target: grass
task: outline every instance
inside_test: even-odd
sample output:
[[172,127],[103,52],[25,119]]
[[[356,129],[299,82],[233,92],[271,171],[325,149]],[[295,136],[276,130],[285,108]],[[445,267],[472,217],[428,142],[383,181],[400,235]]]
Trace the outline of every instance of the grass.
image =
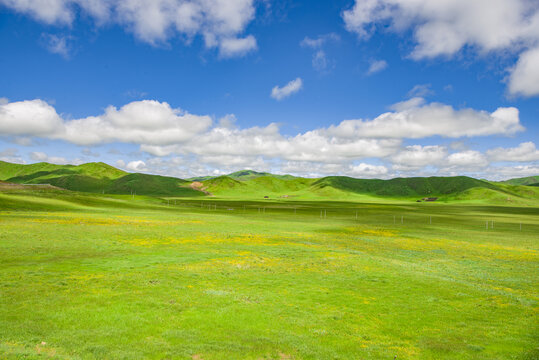
[[420,203],[388,200],[371,202],[284,199],[260,201],[225,198],[196,199],[74,193],[55,190],[14,190],[0,195],[0,358],[121,359],[394,359],[537,359],[539,355],[539,271],[539,212],[536,206],[512,204],[506,206],[478,203]]
[[[521,185],[523,178],[503,183],[495,183],[463,176],[449,177],[429,177],[397,178],[388,180],[370,179],[359,179],[342,176],[332,176],[316,179],[296,177],[289,175],[276,175],[248,170],[239,171],[225,176],[192,178],[203,183],[193,188],[191,181],[172,177],[137,173],[127,173],[104,163],[89,163],[76,166],[41,163],[27,165],[15,164],[0,161],[0,180],[18,184],[48,184],[64,189],[90,193],[188,197],[205,197],[205,191],[223,198],[233,199],[292,198],[299,200],[322,200],[327,199],[361,201],[405,201],[416,200],[426,197],[438,197],[440,201],[462,201],[535,206],[539,201],[539,187]],[[533,181],[532,176],[526,180]]]
[[527,177],[511,179],[502,182],[511,185],[533,185],[539,183],[539,176],[531,176]]
[[134,194],[154,196],[203,196],[204,194],[189,187],[188,181],[172,177],[125,172],[104,163],[88,163],[76,166],[72,165],[57,165],[45,163],[40,163],[25,165],[8,163],[0,161],[0,180],[20,184],[48,184],[69,190],[93,193],[120,194]]

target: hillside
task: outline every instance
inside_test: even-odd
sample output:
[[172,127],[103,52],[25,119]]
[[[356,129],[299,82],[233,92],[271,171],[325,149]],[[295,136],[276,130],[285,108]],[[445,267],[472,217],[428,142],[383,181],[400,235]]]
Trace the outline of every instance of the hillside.
[[128,173],[104,163],[90,163],[79,165],[57,165],[45,163],[40,163],[25,165],[0,162],[0,180],[20,184],[49,184],[61,188],[69,190],[94,193],[121,194],[130,194],[168,196],[200,196],[205,194],[188,187],[189,182],[181,179],[163,176],[133,173]]
[[264,176],[254,177],[248,180],[239,181],[228,176],[223,176],[202,182],[206,189],[213,194],[232,197],[236,196],[240,197],[262,197],[267,196],[276,197],[296,195],[300,195],[296,193],[307,191],[314,179],[309,179],[292,177],[288,178],[280,178],[271,176]]
[[539,198],[539,192],[528,186],[516,186],[485,181],[463,176],[451,177],[433,177],[397,178],[388,180],[370,179],[358,179],[341,176],[333,176],[316,179],[299,178],[281,179],[270,176],[261,176],[252,178],[248,180],[239,181],[226,176],[203,181],[204,189],[219,197],[234,198],[285,198],[345,200],[352,199],[366,201],[387,199],[416,200],[426,197],[438,197],[440,201],[462,201],[523,204],[524,203],[536,203]]
[[333,176],[319,179],[311,185],[314,191],[330,187],[343,191],[380,196],[409,197],[436,196],[444,195],[461,192],[474,187],[496,189],[496,186],[484,181],[479,180],[463,176],[453,177],[429,177],[397,178],[388,180],[370,179],[358,179],[340,176]]
[[539,175],[535,176],[533,176],[518,178],[511,179],[504,181],[500,182],[502,183],[512,185],[530,185],[539,183]]
[[[289,175],[278,175],[265,172],[259,172],[252,170],[243,170],[235,172],[226,175],[222,175],[229,178],[240,181],[244,181],[254,179],[260,177],[271,177],[279,179],[284,179],[288,180],[296,178],[295,176]],[[214,179],[223,176],[202,176],[198,177],[194,177],[186,180],[193,181],[205,181]]]
[[[289,175],[277,175],[249,170],[239,171],[226,176],[208,177],[195,187],[190,181],[164,176],[125,172],[104,163],[90,163],[79,165],[58,165],[43,163],[24,165],[0,162],[0,181],[18,184],[48,184],[63,189],[83,192],[113,194],[132,194],[154,196],[169,196],[190,197],[210,195],[227,198],[287,198],[310,199],[354,200],[399,199],[405,201],[420,199],[424,197],[438,197],[440,201],[477,201],[497,203],[529,203],[539,201],[539,187],[533,186],[513,185],[507,182],[500,183],[485,181],[463,176],[451,177],[427,177],[397,178],[388,180],[372,179],[359,179],[342,176],[332,176],[316,179],[296,177]],[[534,177],[513,180],[521,182],[534,180]]]
[[296,178],[295,177],[291,175],[278,175],[265,172],[258,172],[251,170],[242,170],[230,174],[228,175],[227,176],[233,179],[241,181],[249,180],[261,177],[270,177],[278,179],[284,179],[288,180]]

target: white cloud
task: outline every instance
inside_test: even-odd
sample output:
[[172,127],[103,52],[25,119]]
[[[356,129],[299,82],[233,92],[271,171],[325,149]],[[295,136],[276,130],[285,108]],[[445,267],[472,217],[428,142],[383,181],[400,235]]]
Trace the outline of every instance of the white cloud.
[[424,98],[425,97],[433,94],[434,93],[431,88],[431,84],[419,84],[415,86],[408,92],[407,96],[411,98],[418,97]]
[[323,48],[325,44],[332,43],[340,41],[340,36],[335,33],[327,33],[329,34],[320,35],[315,38],[306,37],[299,43],[303,47],[309,48],[314,50],[312,57],[312,64],[313,68],[317,71],[324,72],[330,68],[333,67],[335,62],[332,60],[328,59],[326,52]]
[[307,36],[302,40],[300,44],[302,47],[306,47],[314,49],[318,49],[320,48],[325,44],[329,42],[335,42],[340,41],[340,37],[338,34],[334,33],[330,33],[326,34],[320,35],[319,36],[315,38],[311,38]]
[[[377,28],[388,28],[392,31],[403,33],[412,28],[416,45],[410,56],[415,59],[432,58],[442,56],[451,57],[466,47],[470,47],[482,54],[493,52],[505,52],[520,53],[525,49],[537,48],[539,41],[539,7],[535,1],[525,0],[457,0],[443,1],[421,0],[357,0],[352,8],[343,12],[343,19],[348,30],[355,33],[362,39],[368,39]],[[539,64],[535,50],[523,53],[511,76],[509,89],[511,93],[528,96],[539,95],[539,89],[536,82],[527,81],[528,78],[537,79]]]
[[48,51],[52,53],[60,55],[66,59],[70,58],[70,50],[68,44],[68,38],[65,36],[60,36],[52,34],[45,34],[41,37],[43,37],[44,44]]
[[74,17],[73,9],[68,5],[68,1],[62,0],[0,0],[0,3],[17,11],[18,12],[27,14],[42,22],[49,24],[69,24],[73,21]]
[[424,98],[420,97],[414,97],[407,100],[400,102],[394,104],[390,106],[390,109],[395,111],[397,112],[401,112],[415,108],[417,108],[423,106],[426,102]]
[[539,165],[519,165],[517,166],[503,166],[491,167],[485,170],[485,175],[488,179],[500,181],[501,180],[506,180],[512,178],[524,177],[531,176],[535,176],[539,174]]
[[7,135],[44,136],[58,132],[63,126],[63,121],[52,106],[41,100],[37,99],[24,101],[0,104],[0,134]]
[[[31,159],[35,161],[51,163],[60,165],[64,165],[69,163],[64,157],[60,157],[50,156],[43,152],[31,152],[29,155]],[[75,160],[75,161],[70,163],[72,163],[78,163],[81,161],[79,160]]]
[[539,161],[539,151],[533,142],[525,142],[514,148],[503,148],[499,147],[494,149],[487,150],[487,155],[491,161],[503,161],[518,162]]
[[374,60],[376,61],[372,61],[367,72],[368,75],[370,75],[381,71],[387,68],[388,67],[388,63],[384,60]]
[[82,16],[87,16],[93,19],[98,26],[110,23],[120,24],[139,39],[152,45],[160,45],[175,36],[179,36],[189,42],[194,36],[201,35],[207,48],[213,48],[218,47],[223,57],[240,56],[256,48],[256,41],[252,35],[241,37],[248,24],[255,16],[254,0],[154,0],[150,1],[140,0],[0,0],[0,3],[20,13],[26,14],[44,23],[57,25],[72,26],[79,10]]
[[454,153],[448,156],[447,160],[447,164],[451,167],[468,168],[475,168],[488,166],[488,162],[484,154],[477,151],[472,150],[468,150],[462,152]]
[[[152,172],[182,176],[206,174],[212,171],[232,171],[244,168],[290,172],[311,176],[337,174],[361,177],[391,177],[388,167],[404,176],[420,174],[424,171],[448,174],[467,172],[486,172],[489,161],[536,161],[538,155],[534,143],[524,143],[513,149],[492,148],[485,154],[462,147],[450,155],[447,147],[439,145],[412,145],[403,147],[403,139],[417,139],[434,136],[457,138],[494,135],[509,136],[523,129],[519,121],[518,110],[514,108],[500,108],[491,113],[472,109],[457,110],[447,105],[436,103],[427,104],[423,98],[413,98],[393,106],[394,111],[382,114],[373,119],[343,121],[338,124],[291,135],[283,135],[275,122],[263,127],[242,128],[237,125],[235,117],[230,114],[213,123],[211,117],[190,114],[166,103],[151,100],[135,101],[118,108],[109,105],[101,115],[69,120],[62,119],[52,106],[40,100],[5,103],[0,106],[0,132],[9,139],[13,136],[28,136],[67,141],[79,145],[90,145],[106,143],[129,143],[139,145],[140,151],[155,156],[151,161],[136,154],[138,160],[127,163],[119,160],[117,166],[130,171]],[[66,159],[35,152],[29,157],[36,161],[67,163]],[[92,148],[82,149],[82,155],[95,156]],[[368,164],[367,159],[378,159],[382,164]],[[177,169],[169,163],[174,159]]]
[[512,70],[509,79],[509,92],[512,94],[527,96],[539,95],[539,47],[523,52],[515,66]]
[[388,170],[385,166],[381,165],[374,165],[363,163],[356,165],[349,165],[349,169],[346,173],[351,176],[365,178],[370,178],[383,177],[388,174]]
[[220,50],[220,55],[225,58],[228,58],[237,56],[241,56],[247,53],[256,49],[257,45],[256,39],[251,35],[244,38],[226,38],[222,40],[219,46]]
[[3,161],[13,163],[23,164],[24,160],[20,156],[17,149],[12,148],[8,148],[1,151],[0,152],[0,161]]
[[136,160],[138,161],[132,161],[128,163],[125,167],[128,171],[139,172],[146,172],[149,170],[148,169],[145,162],[141,160]]
[[[392,106],[396,111],[385,113],[371,120],[345,120],[337,125],[313,130],[290,137],[281,136],[277,125],[239,129],[235,126],[233,115],[228,115],[213,127],[210,116],[194,115],[178,108],[172,108],[168,103],[151,100],[134,101],[119,108],[108,106],[103,114],[79,119],[63,120],[52,106],[40,100],[15,102],[0,105],[0,130],[3,135],[33,136],[65,140],[78,145],[88,145],[117,142],[140,144],[143,150],[157,156],[164,156],[182,149],[197,154],[241,154],[246,153],[273,156],[282,155],[289,159],[304,160],[309,157],[317,157],[327,150],[344,157],[377,155],[384,156],[384,148],[396,149],[404,138],[422,138],[436,135],[453,138],[495,135],[511,135],[521,130],[517,108],[500,108],[491,113],[469,109],[456,110],[450,106],[438,103],[424,104],[423,98],[415,98]],[[298,89],[296,80],[276,92],[279,98]]]
[[484,136],[497,134],[508,135],[524,130],[520,123],[518,109],[512,107],[506,108],[499,108],[491,113],[469,109],[456,110],[450,106],[438,103],[432,103],[425,105],[420,105],[422,101],[412,99],[412,102],[399,103],[396,108],[402,111],[385,113],[372,120],[345,120],[337,126],[331,126],[328,130],[330,134],[346,137],[399,138],[422,138],[435,135],[454,138],[463,137]]
[[445,147],[437,145],[429,146],[413,145],[406,147],[391,157],[391,160],[393,164],[393,169],[403,171],[417,170],[429,165],[439,166],[447,156],[447,150]]
[[281,100],[292,95],[292,94],[296,93],[301,90],[303,86],[303,82],[301,78],[297,78],[291,81],[284,86],[282,87],[276,86],[272,89],[271,93],[271,97],[277,100]]
[[168,103],[149,100],[130,102],[119,109],[113,106],[107,107],[104,114],[98,116],[66,121],[62,132],[56,133],[50,137],[66,140],[77,144],[88,145],[102,143],[120,142],[153,145],[161,145],[181,143],[190,139],[196,134],[206,131],[211,125],[212,121],[209,116],[199,116],[190,114],[180,109],[171,108]]

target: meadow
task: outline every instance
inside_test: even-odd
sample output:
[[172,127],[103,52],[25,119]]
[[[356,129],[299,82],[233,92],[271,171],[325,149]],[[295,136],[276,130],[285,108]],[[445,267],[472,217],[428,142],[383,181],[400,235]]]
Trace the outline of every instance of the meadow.
[[52,190],[35,192],[20,190],[0,193],[0,358],[15,359],[326,359],[539,359],[539,208],[528,205],[492,205],[485,203],[417,203],[411,200],[343,201],[283,199],[255,200],[223,198],[155,198],[142,196],[85,194]]

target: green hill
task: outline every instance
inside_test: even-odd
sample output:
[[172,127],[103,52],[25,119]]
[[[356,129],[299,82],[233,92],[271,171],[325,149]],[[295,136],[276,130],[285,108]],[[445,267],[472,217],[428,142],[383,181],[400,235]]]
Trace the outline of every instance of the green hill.
[[343,191],[380,196],[403,197],[411,197],[438,196],[461,192],[474,187],[495,189],[496,186],[488,182],[475,179],[463,176],[453,177],[426,177],[398,178],[388,180],[370,179],[358,179],[341,176],[333,176],[319,179],[311,185],[314,191],[330,187]]
[[535,176],[533,176],[518,178],[511,179],[504,181],[501,182],[501,183],[513,185],[530,185],[539,183],[539,175]]
[[310,185],[314,180],[310,179],[292,177],[290,178],[279,178],[271,175],[267,176],[261,176],[242,181],[236,180],[228,176],[224,176],[202,182],[206,189],[213,194],[232,197],[236,196],[241,197],[262,197],[266,196],[277,197],[288,195],[298,195],[295,193],[307,190]]
[[295,178],[294,176],[290,175],[278,175],[265,172],[258,172],[251,170],[242,170],[230,174],[228,175],[227,176],[233,179],[241,181],[249,180],[261,177],[271,177],[279,179],[287,179],[287,180]]
[[204,181],[203,185],[206,190],[217,196],[231,198],[285,198],[345,200],[343,199],[370,200],[389,198],[399,199],[408,201],[412,199],[416,200],[425,197],[438,197],[440,201],[489,201],[499,203],[520,203],[537,202],[539,198],[539,191],[534,191],[527,186],[515,186],[485,181],[463,176],[451,177],[431,177],[397,178],[388,180],[370,179],[358,179],[342,176],[333,176],[316,179],[299,178],[285,179],[280,179],[273,176],[261,176],[252,178],[248,180],[239,181],[226,176],[216,178]]
[[128,173],[101,162],[78,165],[57,165],[45,163],[40,163],[25,165],[0,162],[0,180],[20,184],[48,184],[69,190],[94,193],[121,194],[130,194],[168,196],[200,196],[205,194],[189,187],[189,182],[178,178],[144,174]]
[[[332,176],[316,179],[296,177],[289,175],[276,175],[248,170],[239,171],[226,176],[210,177],[201,181],[203,185],[172,177],[135,173],[128,173],[101,162],[78,165],[57,165],[45,163],[39,163],[27,165],[13,164],[0,161],[0,181],[19,184],[48,184],[64,189],[83,192],[114,194],[132,194],[154,196],[183,196],[187,197],[204,196],[206,191],[212,195],[228,198],[285,198],[342,200],[353,199],[360,200],[393,198],[405,201],[427,197],[438,197],[440,201],[484,201],[496,203],[524,203],[537,202],[539,198],[539,186],[511,185],[515,181],[501,182],[491,182],[463,176],[449,177],[425,177],[397,178],[388,180],[372,179],[359,179],[342,176]],[[534,177],[512,180],[531,181]]]
[[[223,176],[236,180],[240,181],[244,181],[253,179],[261,177],[271,177],[279,179],[284,179],[289,180],[297,177],[290,175],[278,175],[265,172],[259,172],[252,170],[242,170],[235,172]],[[190,181],[199,181],[201,182],[217,178],[220,176],[201,176],[187,179]]]

